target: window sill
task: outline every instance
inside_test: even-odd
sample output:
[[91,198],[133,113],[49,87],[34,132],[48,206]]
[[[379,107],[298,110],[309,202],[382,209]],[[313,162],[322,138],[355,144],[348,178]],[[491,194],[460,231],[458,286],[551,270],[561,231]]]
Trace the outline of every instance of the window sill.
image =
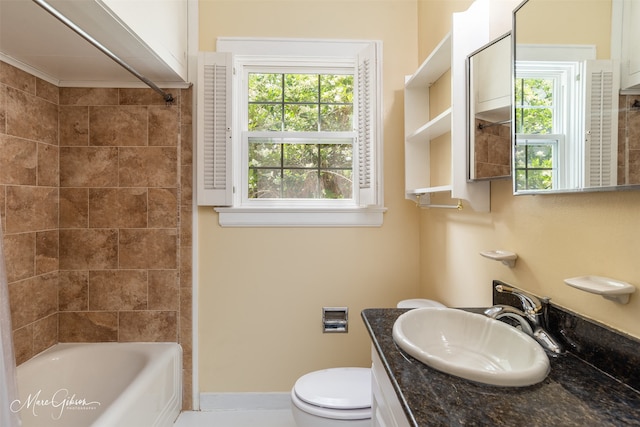
[[223,227],[380,227],[383,222],[383,215],[387,209],[382,207],[319,209],[305,208],[243,208],[214,208],[219,215],[219,224]]

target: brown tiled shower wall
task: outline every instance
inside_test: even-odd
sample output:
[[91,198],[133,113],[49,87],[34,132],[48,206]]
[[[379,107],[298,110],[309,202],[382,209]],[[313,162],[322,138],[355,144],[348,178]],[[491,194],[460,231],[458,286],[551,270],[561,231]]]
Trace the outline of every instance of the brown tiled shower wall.
[[0,205],[16,358],[18,364],[58,342],[149,341],[181,342],[184,353],[184,407],[191,407],[191,330],[192,106],[192,89],[172,89],[176,102],[169,106],[151,89],[60,88],[0,61]]
[[475,123],[474,147],[475,173],[477,179],[485,179],[495,177],[500,177],[509,176],[511,172],[511,128],[510,124],[496,124],[476,118]]
[[632,184],[635,185],[640,184],[640,95],[621,95],[619,98],[619,105],[618,148],[618,185]]

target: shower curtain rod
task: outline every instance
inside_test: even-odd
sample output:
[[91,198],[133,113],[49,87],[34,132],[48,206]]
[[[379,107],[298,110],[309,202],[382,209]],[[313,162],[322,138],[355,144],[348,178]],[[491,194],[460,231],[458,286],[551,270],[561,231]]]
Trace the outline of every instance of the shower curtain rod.
[[172,103],[174,100],[173,96],[169,93],[164,91],[121,59],[98,41],[91,36],[44,0],[32,0],[37,4],[57,19],[79,35],[110,58],[128,71],[156,92],[160,94],[167,103]]

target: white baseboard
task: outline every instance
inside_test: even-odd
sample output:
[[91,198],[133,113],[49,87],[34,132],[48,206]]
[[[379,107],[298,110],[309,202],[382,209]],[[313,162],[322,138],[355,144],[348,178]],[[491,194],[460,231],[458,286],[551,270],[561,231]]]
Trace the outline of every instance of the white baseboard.
[[246,392],[244,393],[200,393],[200,411],[207,411],[230,410],[275,410],[290,409],[291,405],[291,397],[289,392],[276,392],[260,393]]

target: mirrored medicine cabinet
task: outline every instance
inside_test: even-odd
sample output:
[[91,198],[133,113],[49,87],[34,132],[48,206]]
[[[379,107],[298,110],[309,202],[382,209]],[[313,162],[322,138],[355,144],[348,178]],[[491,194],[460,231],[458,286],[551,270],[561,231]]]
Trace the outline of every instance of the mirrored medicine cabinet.
[[512,62],[511,51],[511,34],[507,33],[467,56],[467,135],[468,147],[467,159],[468,181],[474,181],[511,177],[511,116],[512,108],[511,85]]
[[514,194],[528,194],[629,189],[640,189],[640,29],[640,0],[526,0],[514,12],[513,41],[514,63],[512,78],[514,88],[512,125]]

